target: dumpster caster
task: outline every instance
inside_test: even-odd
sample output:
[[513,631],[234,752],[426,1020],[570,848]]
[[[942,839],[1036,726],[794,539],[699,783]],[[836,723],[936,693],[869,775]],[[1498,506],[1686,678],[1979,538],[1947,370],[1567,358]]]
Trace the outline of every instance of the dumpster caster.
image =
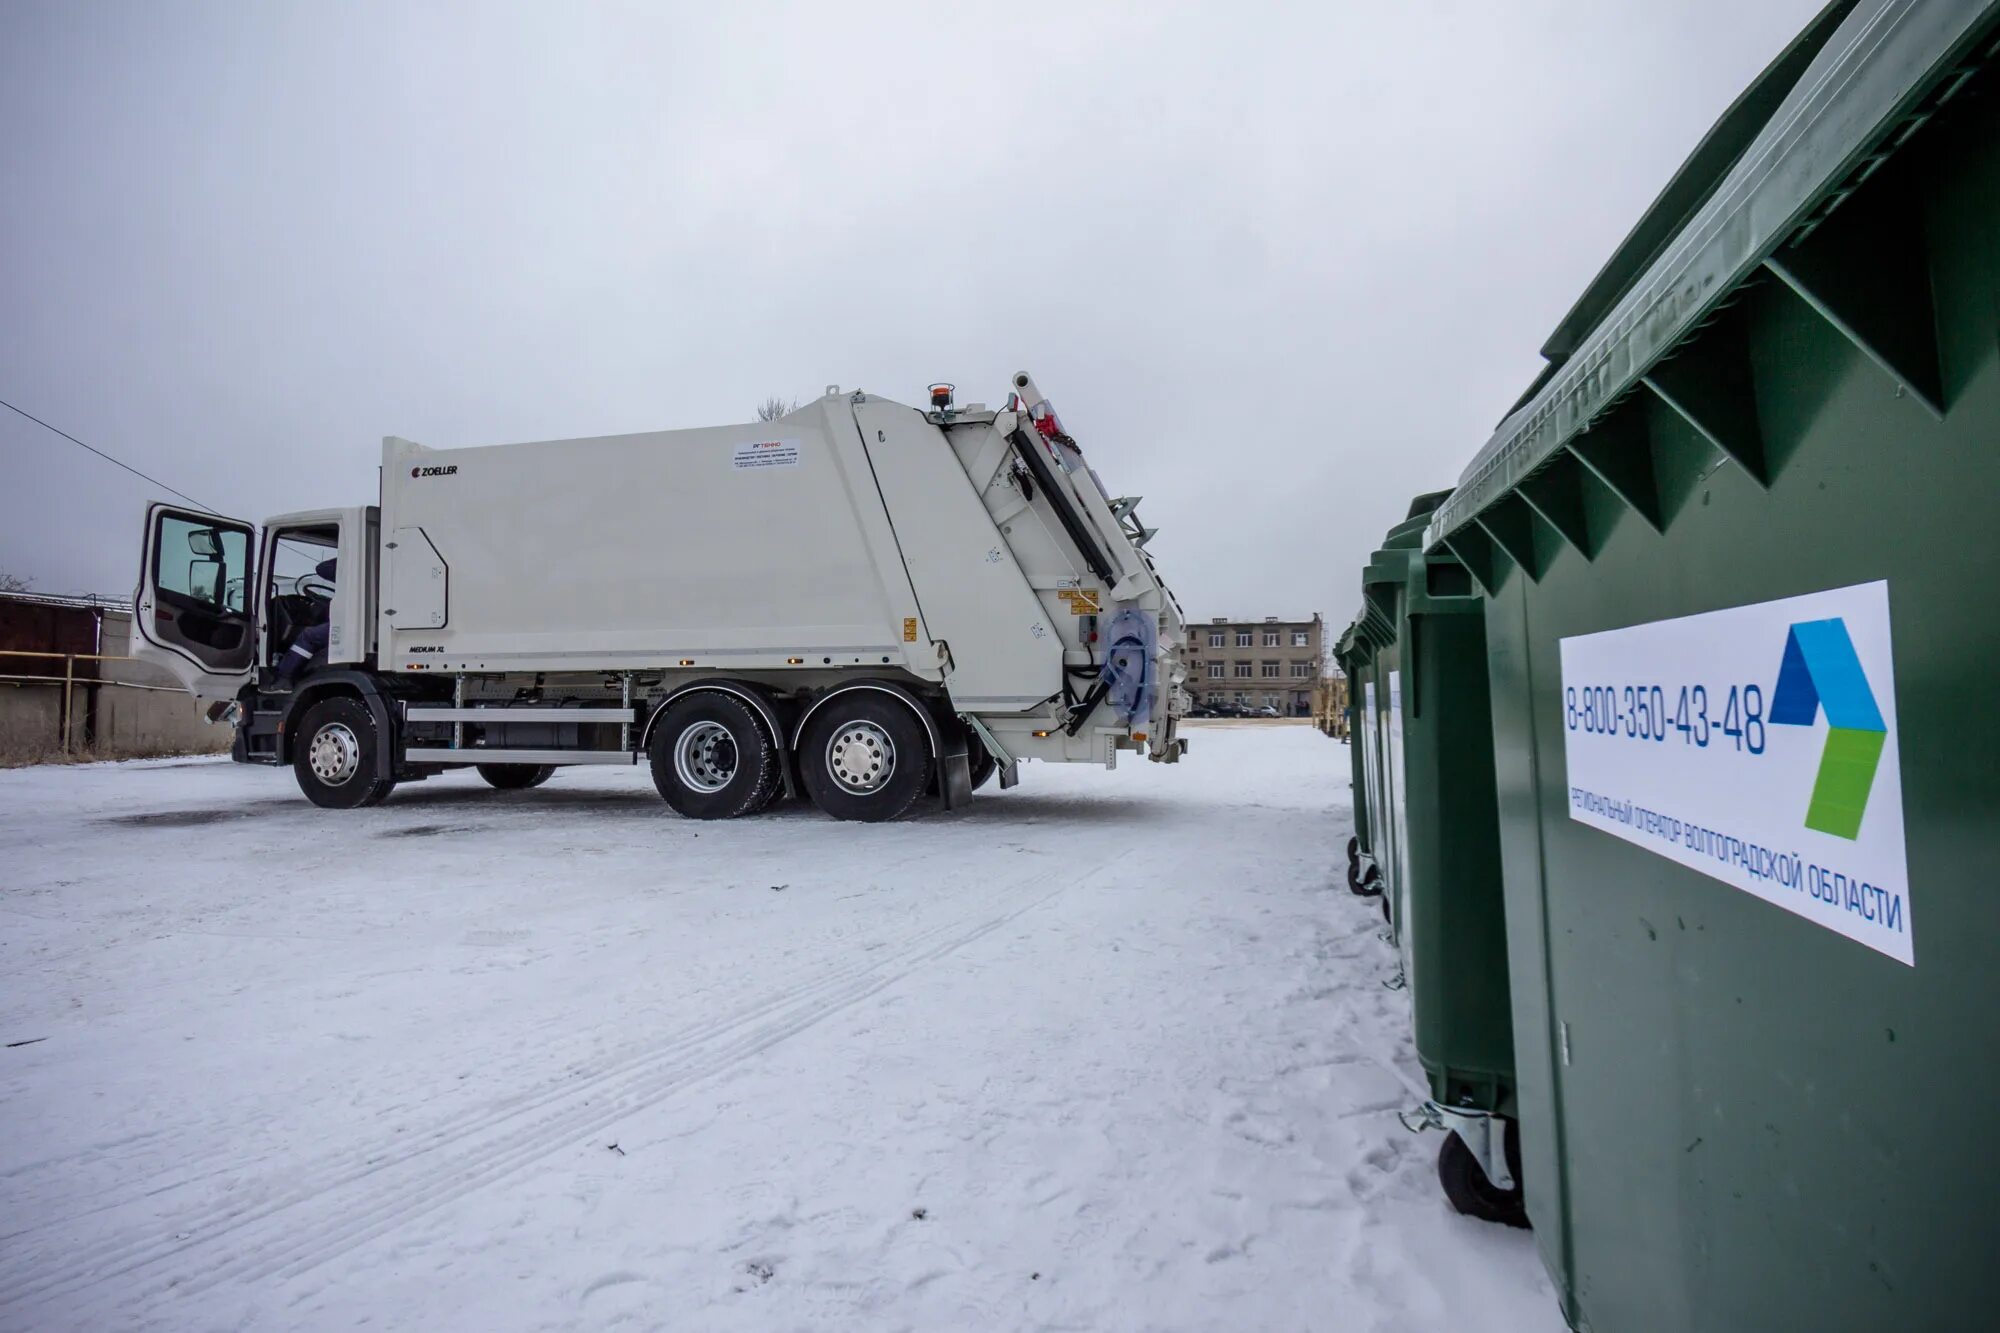
[[1455,1129],[1446,1135],[1437,1161],[1440,1184],[1454,1209],[1463,1215],[1516,1228],[1529,1228],[1519,1176],[1518,1131],[1513,1121],[1492,1118],[1504,1126],[1505,1166],[1511,1178],[1511,1188],[1502,1190],[1492,1182],[1475,1153]]
[[1351,861],[1348,868],[1347,881],[1351,893],[1363,897],[1379,897],[1382,893],[1382,879],[1379,867],[1371,863],[1363,871],[1357,862]]

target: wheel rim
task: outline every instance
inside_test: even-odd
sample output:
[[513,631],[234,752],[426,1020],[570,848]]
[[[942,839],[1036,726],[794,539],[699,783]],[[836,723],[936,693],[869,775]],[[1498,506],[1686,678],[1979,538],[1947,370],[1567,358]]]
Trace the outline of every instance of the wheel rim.
[[361,747],[353,730],[344,723],[334,722],[323,725],[315,734],[308,749],[308,763],[315,777],[328,786],[342,785],[353,777],[360,768]]
[[829,740],[826,752],[826,770],[838,786],[850,793],[864,795],[875,793],[893,777],[896,764],[896,747],[886,731],[872,722],[854,721],[839,728]]
[[725,726],[715,721],[699,721],[684,729],[676,740],[674,755],[676,773],[683,784],[702,793],[714,793],[726,787],[735,776],[738,768],[738,755],[733,737]]

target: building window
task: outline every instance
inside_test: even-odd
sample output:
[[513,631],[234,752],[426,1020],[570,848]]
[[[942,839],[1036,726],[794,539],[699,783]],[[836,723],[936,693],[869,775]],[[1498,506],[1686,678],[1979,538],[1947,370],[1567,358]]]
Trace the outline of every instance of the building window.
[[1239,662],[1234,664],[1234,677],[1239,678],[1248,678],[1252,676],[1252,664],[1247,662]]
[[1250,695],[1245,692],[1237,691],[1234,697],[1234,701],[1240,705],[1247,705],[1250,699]]
[[1221,631],[1211,631],[1208,635],[1208,646],[1212,648],[1220,648],[1225,646],[1225,634]]
[[1292,662],[1290,674],[1294,677],[1303,678],[1309,676],[1309,663],[1303,662]]
[[1240,647],[1252,647],[1252,632],[1248,630],[1237,630],[1235,637],[1235,646]]
[[1272,661],[1262,662],[1260,674],[1264,678],[1277,678],[1279,674],[1279,663]]
[[1223,664],[1218,662],[1209,663],[1207,674],[1210,679],[1219,679],[1223,678],[1225,673]]
[[1293,630],[1292,635],[1292,646],[1296,648],[1304,648],[1309,646],[1309,630]]
[[1280,633],[1276,630],[1264,630],[1262,640],[1262,647],[1280,647]]
[[1266,705],[1275,708],[1279,708],[1282,704],[1283,696],[1278,694],[1266,694]]

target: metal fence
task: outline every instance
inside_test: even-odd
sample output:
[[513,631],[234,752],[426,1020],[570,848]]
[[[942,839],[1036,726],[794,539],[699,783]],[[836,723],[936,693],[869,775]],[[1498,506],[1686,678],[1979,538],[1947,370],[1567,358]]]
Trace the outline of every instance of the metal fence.
[[80,676],[77,670],[78,663],[130,662],[139,660],[128,655],[94,654],[0,649],[0,665],[11,665],[24,658],[30,664],[61,662],[61,673],[56,674],[53,666],[41,673],[0,671],[0,682],[16,685],[36,685],[61,686],[62,692],[58,726],[61,753],[68,756],[74,750],[77,713],[77,696],[80,687],[86,689],[111,688],[168,694],[184,694],[179,687],[146,684],[106,678],[96,672]]

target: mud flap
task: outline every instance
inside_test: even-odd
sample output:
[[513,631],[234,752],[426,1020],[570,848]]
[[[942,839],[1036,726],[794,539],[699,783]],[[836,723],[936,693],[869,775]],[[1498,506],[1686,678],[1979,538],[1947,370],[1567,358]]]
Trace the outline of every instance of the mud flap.
[[972,803],[972,788],[966,735],[962,729],[954,728],[948,731],[944,747],[938,758],[939,785],[944,807],[947,811],[962,808]]

